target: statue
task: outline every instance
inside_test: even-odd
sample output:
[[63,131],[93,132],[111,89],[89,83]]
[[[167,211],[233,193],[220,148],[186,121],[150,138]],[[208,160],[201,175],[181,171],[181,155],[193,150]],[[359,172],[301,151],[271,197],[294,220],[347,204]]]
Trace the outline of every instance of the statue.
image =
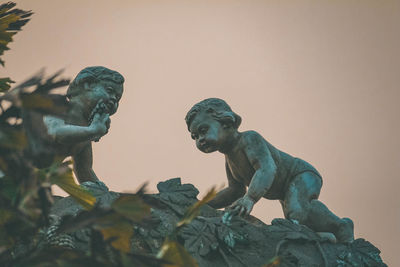
[[[211,98],[202,101],[193,106],[186,116],[185,120],[191,136],[196,142],[197,149],[205,153],[219,151],[225,155],[225,164],[228,181],[228,187],[219,192],[215,198],[209,202],[210,206],[217,209],[229,206],[231,214],[249,215],[255,203],[262,197],[273,200],[279,200],[283,208],[285,218],[307,226],[317,232],[329,232],[334,234],[338,242],[350,242],[354,241],[353,222],[348,218],[340,218],[333,213],[318,199],[322,183],[322,177],[315,168],[303,160],[292,156],[275,148],[258,133],[254,131],[239,132],[238,128],[241,123],[241,117],[233,112],[230,107],[223,99]],[[246,185],[248,189],[246,194]]]
[[124,77],[117,72],[101,66],[88,67],[79,72],[75,79],[69,85],[65,101],[66,111],[63,116],[42,115],[34,112],[25,112],[24,117],[24,121],[29,143],[29,153],[34,159],[35,165],[40,168],[48,167],[56,157],[62,160],[66,157],[72,156],[73,160],[74,173],[80,183],[87,182],[100,182],[92,168],[92,141],[97,141],[108,132],[110,125],[110,116],[114,114],[117,110],[119,102],[123,92]]

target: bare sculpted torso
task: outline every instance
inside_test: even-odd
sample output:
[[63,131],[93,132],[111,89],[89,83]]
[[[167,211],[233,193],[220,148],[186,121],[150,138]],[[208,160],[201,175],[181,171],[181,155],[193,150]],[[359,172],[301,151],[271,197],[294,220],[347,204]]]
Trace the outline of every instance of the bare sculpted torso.
[[228,154],[225,154],[226,163],[232,177],[236,181],[248,187],[249,186],[255,172],[256,171],[249,159],[246,151],[256,151],[262,148],[267,149],[269,153],[260,153],[261,157],[256,160],[261,164],[264,164],[269,161],[273,161],[276,168],[276,172],[274,176],[272,184],[268,191],[264,195],[265,198],[272,199],[283,199],[288,186],[291,181],[297,174],[308,171],[312,172],[320,176],[318,172],[308,163],[300,159],[294,157],[277,149],[260,136],[260,142],[255,144],[245,141],[252,135],[257,134],[252,131],[248,131],[240,133],[240,138],[237,143]]

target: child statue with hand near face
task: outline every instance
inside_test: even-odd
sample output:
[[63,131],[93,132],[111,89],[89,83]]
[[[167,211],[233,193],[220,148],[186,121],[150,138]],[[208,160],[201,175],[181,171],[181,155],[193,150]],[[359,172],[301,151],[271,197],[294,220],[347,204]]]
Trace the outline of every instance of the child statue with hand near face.
[[[116,112],[123,92],[123,88],[124,78],[120,73],[101,66],[89,67],[82,70],[71,83],[67,91],[67,109],[63,117],[45,116],[41,119],[43,123],[35,127],[44,127],[46,133],[45,137],[38,135],[30,134],[30,146],[34,148],[42,146],[43,155],[36,155],[36,165],[41,168],[49,166],[56,156],[62,159],[72,155],[75,175],[80,183],[89,181],[94,182],[98,182],[99,180],[92,168],[93,157],[92,156],[92,141],[97,141],[108,132],[110,125],[110,116]],[[31,153],[34,157],[36,153]]]

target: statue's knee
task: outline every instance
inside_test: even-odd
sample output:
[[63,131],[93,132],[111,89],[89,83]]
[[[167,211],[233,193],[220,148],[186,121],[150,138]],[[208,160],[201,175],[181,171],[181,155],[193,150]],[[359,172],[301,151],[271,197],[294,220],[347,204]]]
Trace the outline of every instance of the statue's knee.
[[292,220],[296,220],[297,221],[301,224],[305,224],[305,223],[307,219],[307,215],[305,211],[301,210],[292,210],[288,211],[285,217],[288,219]]

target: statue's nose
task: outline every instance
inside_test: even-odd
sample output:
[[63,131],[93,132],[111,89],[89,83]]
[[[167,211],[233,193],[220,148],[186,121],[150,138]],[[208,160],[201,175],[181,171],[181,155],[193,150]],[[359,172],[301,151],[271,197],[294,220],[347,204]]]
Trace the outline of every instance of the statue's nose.
[[205,138],[204,137],[200,137],[199,139],[199,143],[200,145],[204,145],[206,142]]

